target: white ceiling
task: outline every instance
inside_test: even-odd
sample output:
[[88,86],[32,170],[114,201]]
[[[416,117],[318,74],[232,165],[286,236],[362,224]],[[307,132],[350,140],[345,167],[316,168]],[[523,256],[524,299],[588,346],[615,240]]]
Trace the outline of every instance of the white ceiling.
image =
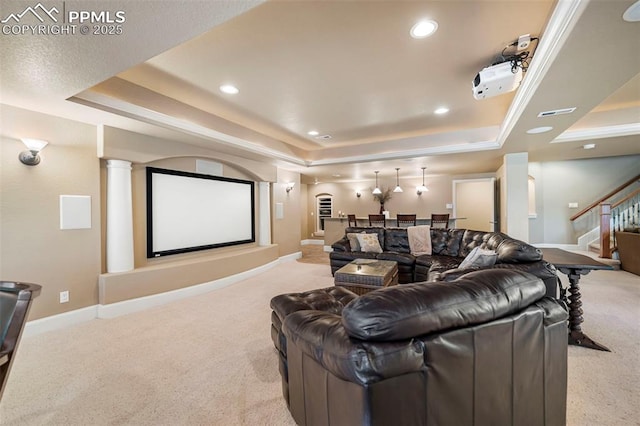
[[[0,73],[0,102],[96,124],[100,123],[195,144],[264,161],[302,173],[304,182],[372,179],[374,170],[380,170],[380,176],[395,176],[395,166],[404,177],[421,175],[420,167],[426,166],[428,175],[495,172],[506,153],[528,151],[530,162],[640,154],[640,23],[626,23],[621,17],[632,0],[550,1],[467,1],[278,1],[258,2],[134,1],[81,2],[84,8],[124,10],[127,15],[122,36],[2,36]],[[502,49],[523,33],[541,38],[522,84],[517,91],[479,101],[472,97],[471,83],[476,73],[493,62]],[[408,36],[410,27],[424,17],[436,20],[440,27],[432,37],[418,40]],[[25,2],[2,2],[1,18],[24,9]],[[540,111],[576,106],[573,114],[538,118]],[[222,94],[217,87],[231,82],[241,90],[237,95]],[[525,130],[541,126],[553,126],[550,132],[530,136]],[[313,128],[332,139],[317,139],[306,133]],[[436,115],[433,111],[442,105],[451,109],[447,115]],[[595,150],[581,149],[587,142],[596,143]]]

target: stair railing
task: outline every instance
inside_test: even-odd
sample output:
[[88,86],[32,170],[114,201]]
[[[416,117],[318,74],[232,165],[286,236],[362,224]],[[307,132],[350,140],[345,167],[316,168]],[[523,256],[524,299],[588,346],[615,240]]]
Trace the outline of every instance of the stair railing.
[[[596,207],[599,207],[600,247],[599,256],[603,258],[611,258],[611,231],[620,230],[633,223],[638,223],[638,216],[640,193],[640,188],[632,192],[613,204],[607,200],[615,196],[640,180],[640,174],[610,192],[571,217],[570,221],[574,221],[589,212]],[[625,207],[628,203],[629,207]]]

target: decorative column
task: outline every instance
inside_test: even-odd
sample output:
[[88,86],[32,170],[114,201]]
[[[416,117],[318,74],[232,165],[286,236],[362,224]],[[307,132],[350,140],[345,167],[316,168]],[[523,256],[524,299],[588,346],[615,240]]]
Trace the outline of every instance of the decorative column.
[[271,219],[270,186],[270,182],[259,182],[259,190],[258,194],[259,198],[259,229],[258,244],[261,246],[266,246],[271,244]]
[[529,241],[528,197],[528,153],[513,153],[504,155],[504,178],[502,183],[505,187],[505,198],[499,201],[506,209],[506,220],[502,225],[502,230],[510,236],[525,242]]
[[132,201],[131,172],[131,162],[119,160],[107,160],[107,210],[106,253],[107,273],[130,271],[134,269],[133,232]]

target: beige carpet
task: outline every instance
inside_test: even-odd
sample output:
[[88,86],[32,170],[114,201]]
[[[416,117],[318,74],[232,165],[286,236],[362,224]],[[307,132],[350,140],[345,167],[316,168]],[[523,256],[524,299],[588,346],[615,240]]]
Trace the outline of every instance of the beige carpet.
[[[19,350],[0,408],[0,425],[293,425],[282,397],[276,356],[269,334],[270,317],[269,300],[273,295],[332,285],[332,279],[327,265],[286,262],[258,276],[208,294],[109,320],[98,320],[24,339]],[[596,271],[582,278],[585,321],[583,328],[590,336],[611,348],[611,354],[570,346],[569,363],[568,425],[639,425],[640,341],[640,278],[627,272]]]
[[323,264],[328,265],[330,264],[329,253],[324,251],[324,245],[302,245],[301,247],[302,257],[296,260],[302,263]]

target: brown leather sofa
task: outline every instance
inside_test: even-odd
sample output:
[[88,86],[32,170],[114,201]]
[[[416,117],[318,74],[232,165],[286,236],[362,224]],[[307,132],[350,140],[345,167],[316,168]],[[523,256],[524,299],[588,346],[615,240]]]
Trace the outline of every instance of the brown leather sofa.
[[[463,229],[446,229],[434,228],[430,229],[432,249],[432,254],[416,256],[411,254],[406,228],[347,227],[344,237],[332,244],[332,251],[329,255],[332,274],[345,265],[358,258],[366,258],[396,261],[398,265],[398,280],[400,284],[428,281],[451,281],[478,268],[458,269],[465,257],[476,247],[486,250],[493,250],[498,254],[496,264],[488,268],[517,270],[531,273],[543,280],[546,288],[546,296],[558,297],[558,280],[555,267],[542,259],[542,251],[534,246],[499,232],[488,232]],[[383,253],[370,253],[352,250],[346,233],[377,233]]]
[[545,297],[545,286],[538,277],[518,271],[494,269],[470,273],[450,283],[436,282],[388,287],[357,297],[340,309],[341,302],[327,301],[329,310],[305,310],[304,297],[279,297],[271,301],[274,310],[282,305],[298,304],[302,309],[285,315],[282,327],[286,357],[286,368],[281,373],[289,410],[298,425],[564,425],[566,420],[567,356],[567,313],[559,301]]

